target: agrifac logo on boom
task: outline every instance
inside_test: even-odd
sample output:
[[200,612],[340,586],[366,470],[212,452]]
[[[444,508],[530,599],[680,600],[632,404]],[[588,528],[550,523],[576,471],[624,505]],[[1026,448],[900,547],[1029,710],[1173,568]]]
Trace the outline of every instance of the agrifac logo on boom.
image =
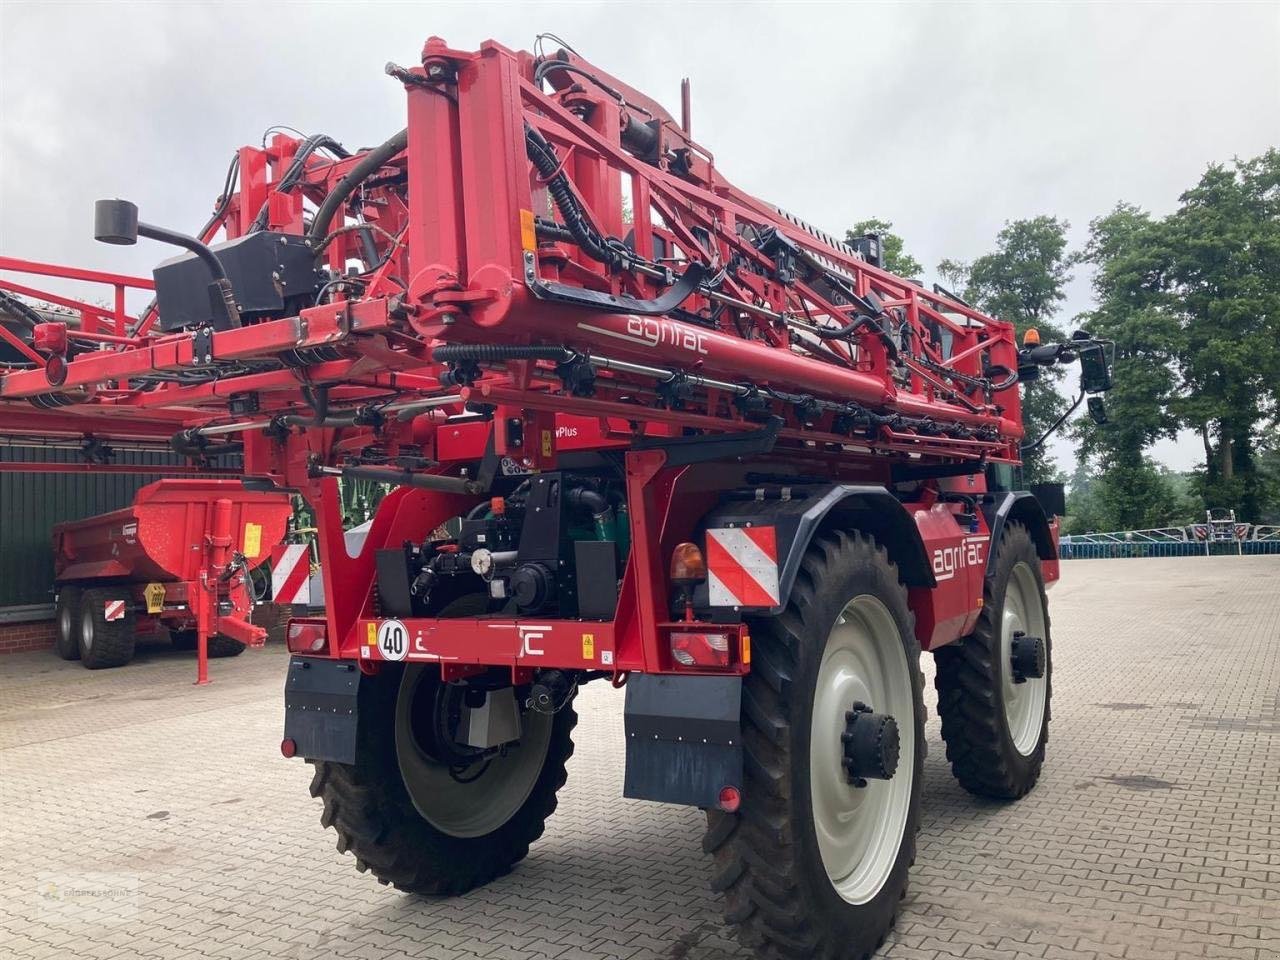
[[651,347],[672,346],[703,355],[708,354],[705,334],[693,329],[688,329],[672,321],[658,318],[629,315],[626,319],[626,333],[617,332],[586,323],[578,323],[580,329]]

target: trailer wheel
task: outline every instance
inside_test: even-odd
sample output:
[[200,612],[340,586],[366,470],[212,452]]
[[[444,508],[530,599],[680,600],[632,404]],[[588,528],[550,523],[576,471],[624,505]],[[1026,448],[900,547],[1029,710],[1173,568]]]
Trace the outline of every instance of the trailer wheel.
[[[209,635],[207,649],[209,658],[221,658],[237,656],[244,651],[245,645],[239,641],[217,634]],[[175,649],[185,651],[198,651],[198,631],[189,629],[181,631],[171,631],[171,642]]]
[[414,706],[428,702],[442,685],[435,666],[411,665],[400,671],[387,669],[364,681],[359,706],[357,762],[353,765],[316,760],[310,794],[323,800],[322,825],[336,829],[338,851],[355,855],[357,869],[408,893],[456,896],[508,873],[543,833],[545,822],[557,806],[556,793],[566,780],[565,763],[574,751],[570,733],[577,717],[570,701],[554,714],[522,713],[522,739],[499,755],[463,769],[442,764],[421,750],[414,732]]
[[714,855],[713,889],[725,893],[727,919],[743,945],[767,960],[802,957],[841,960],[870,957],[893,926],[915,852],[924,747],[924,711],[919,656],[907,594],[883,548],[864,535],[837,532],[814,541],[805,556],[786,608],[780,616],[756,623],[753,633],[753,664],[743,688],[744,782],[739,812],[709,811],[704,849]]
[[[81,661],[86,668],[93,669],[116,667],[126,664],[133,658],[135,642],[135,620],[132,602],[126,591],[113,588],[93,588],[83,591],[80,606],[80,632],[78,640]],[[123,603],[123,612],[117,619],[107,619],[107,606],[116,603]]]
[[55,642],[55,650],[63,660],[78,660],[80,656],[78,633],[81,613],[80,609],[82,589],[77,586],[66,584],[59,588],[56,603],[56,622],[57,632]]
[[194,630],[186,629],[188,630],[170,630],[170,637],[173,648],[180,651],[192,651],[197,649],[198,643],[198,633]]
[[208,639],[207,649],[209,658],[223,658],[239,656],[245,649],[246,645],[237,640],[220,634],[211,634]]
[[964,788],[977,796],[1010,800],[1024,796],[1036,783],[1044,761],[1050,715],[1051,679],[1051,648],[1048,613],[1039,557],[1034,543],[1024,525],[1009,522],[998,545],[984,590],[983,609],[974,632],[962,641],[936,650],[936,684],[943,736],[953,773]]

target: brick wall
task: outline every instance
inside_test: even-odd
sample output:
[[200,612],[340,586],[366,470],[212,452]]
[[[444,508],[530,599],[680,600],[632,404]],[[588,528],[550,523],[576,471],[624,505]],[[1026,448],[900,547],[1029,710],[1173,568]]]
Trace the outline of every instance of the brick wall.
[[52,648],[56,633],[54,620],[42,620],[23,623],[0,623],[0,655],[25,651],[48,649]]

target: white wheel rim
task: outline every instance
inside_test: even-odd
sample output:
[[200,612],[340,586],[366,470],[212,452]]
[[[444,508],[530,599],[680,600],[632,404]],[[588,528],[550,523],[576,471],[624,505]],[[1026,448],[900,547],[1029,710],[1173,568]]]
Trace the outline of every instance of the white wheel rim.
[[465,838],[484,836],[501,827],[524,805],[537,781],[548,753],[554,717],[529,710],[521,714],[521,739],[509,747],[504,755],[493,756],[489,767],[471,783],[461,783],[450,775],[449,768],[424,752],[413,733],[411,714],[415,693],[428,667],[410,664],[406,669],[397,698],[395,731],[398,765],[407,790],[416,809],[434,827],[450,836]]
[[1005,715],[1010,736],[1018,752],[1025,757],[1033,753],[1039,743],[1043,727],[1048,679],[1048,666],[1046,662],[1045,676],[1025,679],[1022,683],[1014,683],[1011,659],[1014,634],[1019,631],[1031,637],[1046,638],[1046,622],[1038,584],[1029,565],[1019,562],[1011,573],[1006,590],[1002,614],[1000,637],[1001,672]]
[[[898,626],[887,609],[877,598],[865,594],[852,600],[837,619],[828,639],[818,671],[810,739],[810,781],[814,825],[824,868],[837,893],[850,904],[866,903],[882,890],[897,859],[905,831],[911,800],[916,752],[914,682]],[[878,713],[893,716],[900,735],[900,759],[891,780],[870,780],[861,789],[849,783],[842,763],[845,716],[855,701],[862,701]]]

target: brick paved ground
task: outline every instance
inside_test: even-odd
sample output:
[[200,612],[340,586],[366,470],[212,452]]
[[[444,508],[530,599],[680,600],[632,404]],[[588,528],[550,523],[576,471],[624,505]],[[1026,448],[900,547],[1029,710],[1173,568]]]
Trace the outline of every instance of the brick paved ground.
[[[516,873],[460,900],[434,901],[402,896],[357,873],[318,824],[318,803],[307,796],[308,768],[279,757],[283,655],[277,648],[214,664],[214,686],[193,689],[191,658],[156,648],[125,669],[91,673],[44,652],[0,658],[0,957],[435,958],[605,958],[723,960],[740,956],[723,936],[699,846],[701,816],[695,811],[621,800],[621,698],[595,685],[584,693],[569,786],[544,838]],[[893,958],[1280,958],[1280,560],[1274,558],[1074,561],[1052,597],[1056,643],[1054,722],[1046,775],[1031,796],[1012,807],[974,801],[956,787],[945,765],[936,720],[931,720],[920,851],[905,911],[884,955]]]

